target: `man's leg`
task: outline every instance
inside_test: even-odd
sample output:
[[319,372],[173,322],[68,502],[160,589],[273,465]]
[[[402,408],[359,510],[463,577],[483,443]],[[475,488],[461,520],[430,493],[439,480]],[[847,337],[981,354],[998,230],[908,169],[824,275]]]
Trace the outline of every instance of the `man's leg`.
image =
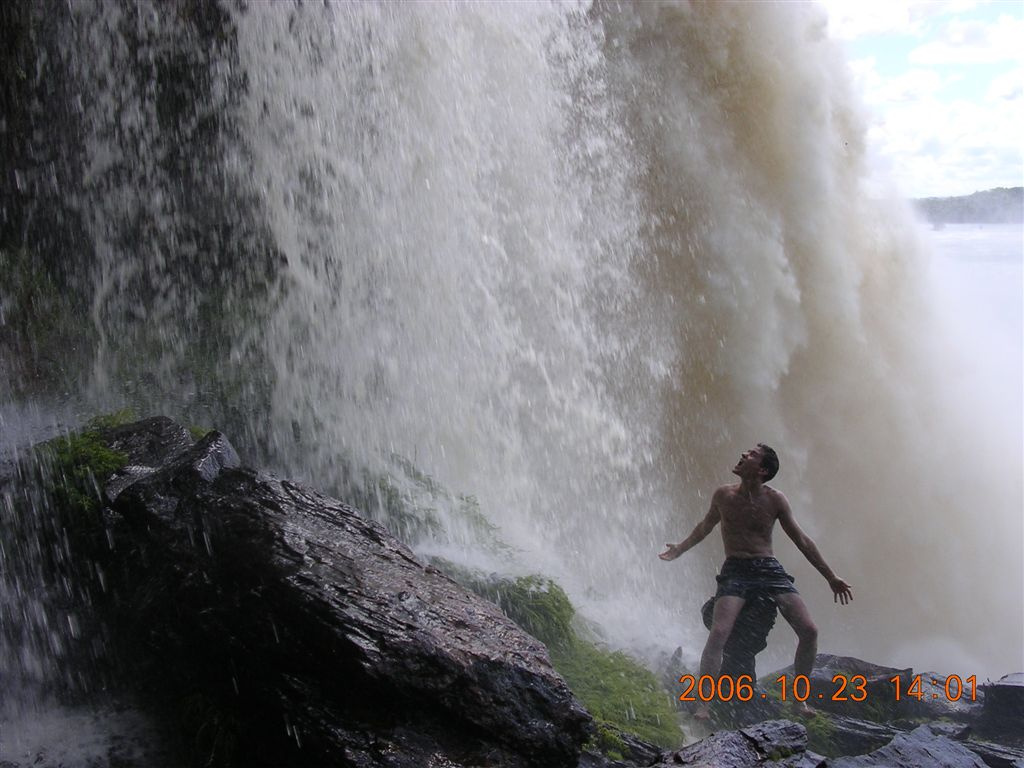
[[[810,677],[816,656],[818,631],[802,598],[796,593],[781,593],[774,596],[776,601],[783,616],[792,627],[798,638],[798,644],[794,661],[794,674]],[[811,712],[805,701],[799,709],[805,712]]]
[[[745,602],[743,598],[735,596],[723,596],[716,599],[710,632],[701,658],[700,669],[700,676],[708,675],[717,679],[721,666],[724,646],[732,630],[736,620]],[[698,708],[694,716],[700,719],[706,719],[711,715],[708,703],[702,703]]]
[[794,673],[810,676],[816,655],[818,630],[811,618],[805,603],[798,593],[781,593],[774,596],[783,616],[792,627],[798,638],[798,644],[794,662]]

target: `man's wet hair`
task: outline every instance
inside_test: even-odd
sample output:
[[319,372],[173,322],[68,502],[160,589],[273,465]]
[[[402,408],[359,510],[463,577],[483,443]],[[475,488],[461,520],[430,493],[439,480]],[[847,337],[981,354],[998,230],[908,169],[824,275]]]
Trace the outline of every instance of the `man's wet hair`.
[[766,482],[774,478],[779,470],[780,463],[776,451],[768,445],[760,443],[758,445],[762,453],[761,468],[766,470],[767,474],[763,479]]

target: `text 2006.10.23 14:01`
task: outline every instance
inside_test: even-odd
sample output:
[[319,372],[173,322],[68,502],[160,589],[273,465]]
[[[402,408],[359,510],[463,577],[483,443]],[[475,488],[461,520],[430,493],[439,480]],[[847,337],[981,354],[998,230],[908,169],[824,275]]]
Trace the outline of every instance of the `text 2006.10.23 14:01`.
[[[868,699],[868,679],[863,675],[851,675],[837,674],[832,677],[833,688],[829,691],[813,691],[810,679],[804,675],[781,675],[772,682],[778,685],[778,698],[782,701],[794,700],[800,702],[816,699],[837,702],[862,702]],[[768,699],[769,693],[755,691],[753,678],[749,675],[734,677],[730,675],[710,676],[685,674],[678,679],[685,689],[679,696],[679,701],[750,701],[755,698]],[[893,686],[893,700],[899,701],[905,698],[914,698],[918,700],[943,698],[949,701],[958,701],[965,697],[972,701],[977,700],[977,679],[975,674],[963,679],[957,675],[951,675],[941,680],[931,679],[930,684],[938,689],[930,695],[924,692],[924,682],[921,675],[915,675],[904,688],[906,682],[899,675],[888,679]]]

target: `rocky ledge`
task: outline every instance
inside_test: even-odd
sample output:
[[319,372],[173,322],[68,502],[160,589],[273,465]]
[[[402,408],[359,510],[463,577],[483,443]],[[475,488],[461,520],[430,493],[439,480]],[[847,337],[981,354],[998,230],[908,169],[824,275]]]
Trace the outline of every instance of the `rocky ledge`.
[[[76,644],[91,650],[92,674],[113,689],[127,690],[166,732],[171,759],[198,765],[405,767],[628,768],[639,766],[903,766],[983,766],[1024,768],[1024,753],[1011,735],[1020,731],[1019,682],[1011,679],[991,699],[1000,705],[961,712],[892,713],[890,724],[866,723],[843,711],[825,714],[832,739],[854,757],[824,757],[808,748],[807,728],[772,707],[740,730],[723,730],[682,749],[668,752],[625,734],[614,734],[615,751],[598,752],[593,720],[552,666],[546,647],[506,617],[496,605],[462,587],[349,506],[303,486],[242,466],[227,438],[215,431],[197,440],[171,419],[155,418],[93,432],[102,448],[120,457],[116,471],[86,472],[88,497],[61,491],[68,472],[51,466],[49,491],[61,497],[51,571],[64,573],[57,581],[75,584],[76,611],[96,617],[75,627]],[[9,483],[2,491],[8,511],[33,500]],[[37,755],[26,763],[0,753],[0,766],[57,765]],[[921,716],[953,723],[921,727]],[[849,672],[851,660],[831,662]],[[878,667],[872,681],[892,672]],[[822,674],[828,677],[829,660],[822,658]]]

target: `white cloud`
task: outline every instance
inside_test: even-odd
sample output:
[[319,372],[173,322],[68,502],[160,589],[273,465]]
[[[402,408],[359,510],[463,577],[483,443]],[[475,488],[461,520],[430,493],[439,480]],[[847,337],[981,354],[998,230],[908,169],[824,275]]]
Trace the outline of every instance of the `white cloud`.
[[1010,101],[1024,99],[1024,66],[1019,66],[996,77],[992,81],[986,93],[986,99],[990,101],[1005,100]]
[[869,57],[851,62],[850,66],[854,80],[868,106],[877,109],[883,109],[893,105],[924,100],[935,97],[943,87],[960,79],[959,72],[945,74],[929,69],[913,69],[893,77],[885,78],[878,72],[876,59]]
[[[1024,61],[1021,56],[1024,22],[1008,5],[950,2],[827,0],[824,4],[830,17],[829,34],[834,38],[857,42],[853,48],[865,55],[849,63],[853,78],[869,111],[867,141],[874,174],[869,183],[885,189],[889,178],[909,197],[958,195],[998,186],[1017,186],[1024,183],[1024,160],[1019,132],[1024,123]],[[992,64],[1003,62],[1010,64],[994,74]]]
[[1024,38],[1024,19],[1003,14],[996,22],[987,23],[977,20],[952,19],[945,26],[940,37],[924,44],[913,50],[908,57],[912,63],[922,65],[963,64],[995,63],[1006,61],[1021,61],[1021,43]]
[[930,97],[921,100],[890,106],[873,126],[869,136],[877,153],[906,194],[917,197],[964,194],[996,186],[1016,186],[1021,184],[1022,150],[1019,134],[1022,116],[1021,101],[1003,101],[981,106],[964,100],[945,102]]
[[820,0],[829,15],[828,29],[832,38],[847,41],[874,35],[896,34],[918,36],[923,34],[928,20],[937,16],[969,10],[978,4],[972,0],[911,0],[904,2],[889,0]]
[[902,103],[920,101],[931,97],[941,89],[945,82],[944,78],[934,70],[920,69],[914,69],[886,81],[877,95],[877,99],[892,103]]

